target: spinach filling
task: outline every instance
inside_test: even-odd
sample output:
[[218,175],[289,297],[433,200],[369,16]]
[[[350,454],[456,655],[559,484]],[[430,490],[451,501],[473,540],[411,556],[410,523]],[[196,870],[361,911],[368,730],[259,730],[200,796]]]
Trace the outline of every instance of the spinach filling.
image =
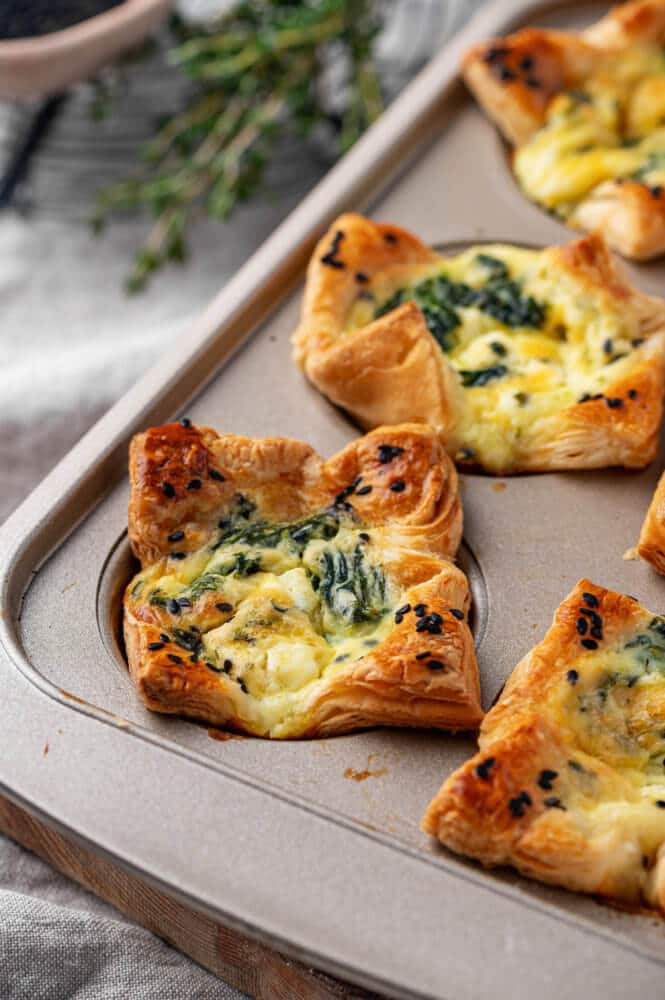
[[[230,552],[228,559],[203,573],[181,591],[177,598],[170,597],[156,587],[149,596],[151,605],[169,608],[173,604],[188,607],[204,593],[222,590],[228,576],[248,577],[262,571],[261,552],[250,549],[274,549],[283,544],[301,561],[308,544],[315,540],[333,543],[322,550],[317,573],[304,566],[312,587],[333,615],[348,625],[378,621],[389,610],[386,604],[387,584],[383,571],[368,560],[361,545],[357,544],[351,553],[346,553],[335,547],[334,540],[343,524],[352,519],[348,513],[334,508],[297,522],[280,524],[266,521],[255,521],[238,526],[234,518],[221,522],[221,532],[210,550],[214,551],[225,545],[247,545],[251,551]],[[198,646],[190,651],[199,652]]]
[[641,632],[624,644],[624,649],[631,651],[634,668],[628,671],[616,671],[608,672],[600,683],[596,685],[592,691],[581,694],[578,698],[579,710],[583,713],[602,709],[614,688],[632,689],[644,676],[651,674],[665,675],[665,618],[654,617],[647,627],[645,632]]
[[380,568],[369,563],[359,544],[351,555],[332,548],[323,552],[320,565],[321,572],[317,587],[323,600],[333,614],[350,625],[379,620],[387,611],[386,602],[386,581],[385,576]]
[[311,539],[329,539],[334,537],[339,530],[340,516],[336,511],[326,511],[321,514],[293,523],[277,524],[262,520],[234,528],[232,520],[227,528],[223,528],[214,548],[227,544],[241,544],[254,545],[266,548],[274,548],[284,542],[291,544],[300,556]]
[[454,282],[444,274],[426,279],[410,289],[404,288],[398,290],[385,302],[375,310],[374,318],[379,318],[409,300],[414,301],[422,311],[427,327],[444,351],[451,351],[457,343],[453,332],[462,324],[462,318],[457,310],[461,308],[475,307],[507,326],[515,328],[524,327],[539,329],[543,327],[546,317],[546,304],[539,302],[531,296],[524,296],[519,281],[510,278],[507,265],[502,261],[487,254],[479,253],[474,260],[489,273],[485,282],[479,289],[462,282]]

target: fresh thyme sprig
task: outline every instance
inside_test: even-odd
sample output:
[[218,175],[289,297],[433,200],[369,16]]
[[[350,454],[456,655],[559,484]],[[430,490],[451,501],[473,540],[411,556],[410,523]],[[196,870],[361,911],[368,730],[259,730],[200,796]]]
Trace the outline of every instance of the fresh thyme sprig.
[[[382,110],[382,97],[372,58],[372,44],[380,25],[373,0],[243,0],[216,24],[205,28],[176,22],[177,45],[170,53],[171,62],[193,82],[194,92],[189,105],[166,120],[143,151],[144,167],[136,177],[114,183],[99,194],[92,225],[100,232],[112,212],[147,209],[156,221],[136,256],[126,285],[131,292],[143,288],[152,273],[167,261],[182,262],[187,255],[186,233],[196,213],[202,209],[215,219],[226,221],[235,207],[257,191],[277,141],[294,126],[302,135],[324,122],[335,124],[340,151],[349,148]],[[335,51],[335,64],[347,68],[332,109],[323,81],[330,51]]]

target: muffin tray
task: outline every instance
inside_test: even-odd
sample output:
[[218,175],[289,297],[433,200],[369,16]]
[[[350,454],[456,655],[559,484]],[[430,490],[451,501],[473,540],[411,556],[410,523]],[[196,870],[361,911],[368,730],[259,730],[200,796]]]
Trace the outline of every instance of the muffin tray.
[[[597,17],[604,6],[495,0],[428,66],[355,149],[327,176],[226,287],[191,332],[98,423],[1,529],[0,792],[67,834],[218,920],[345,979],[397,997],[511,998],[622,997],[651,989],[660,996],[665,965],[665,926],[652,914],[622,912],[588,898],[531,883],[511,871],[487,872],[437,846],[418,830],[421,814],[446,775],[471,754],[476,742],[469,735],[379,730],[321,741],[275,742],[212,735],[204,726],[144,711],[129,680],[119,639],[120,595],[133,567],[126,536],[126,460],[129,437],[139,429],[183,414],[219,430],[250,435],[279,434],[304,439],[329,456],[358,433],[349,420],[312,389],[291,362],[289,339],[298,319],[304,267],[315,240],[339,211],[357,208],[406,227],[432,243],[456,250],[470,241],[500,240],[542,245],[570,240],[571,233],[521,196],[511,176],[506,149],[456,77],[460,56],[470,44],[530,22],[572,28]],[[665,582],[642,563],[621,558],[635,542],[664,458],[642,473],[612,471],[525,476],[501,480],[470,474],[462,476],[466,536],[459,561],[472,582],[473,622],[486,708],[517,661],[544,635],[556,606],[580,576],[634,595],[656,612],[665,612]],[[627,267],[633,282],[650,293],[665,289],[665,263]]]

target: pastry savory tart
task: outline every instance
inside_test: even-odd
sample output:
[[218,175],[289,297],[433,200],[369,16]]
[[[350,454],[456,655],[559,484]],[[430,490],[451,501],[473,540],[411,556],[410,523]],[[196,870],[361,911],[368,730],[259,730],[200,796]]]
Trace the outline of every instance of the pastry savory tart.
[[423,828],[453,850],[478,859],[488,866],[512,864],[527,876],[576,890],[665,910],[665,619],[646,610],[634,599],[581,580],[559,608],[549,632],[515,669],[499,700],[482,724],[477,755],[449,777],[424,814]]
[[217,434],[209,428],[168,424],[134,437],[130,455],[129,538],[142,569],[127,588],[124,600],[124,631],[130,674],[147,708],[181,714],[248,733],[279,738],[328,735],[374,725],[474,728],[481,719],[478,675],[468,617],[470,598],[466,577],[452,562],[461,537],[462,515],[455,470],[431,428],[416,425],[382,428],[354,442],[326,463],[305,443],[279,438],[253,439]]
[[642,259],[665,253],[665,0],[635,0],[617,7],[586,31],[577,34],[531,28],[477,46],[464,57],[464,77],[482,106],[516,148],[513,160],[514,173],[525,194],[575,228],[602,233],[610,245],[631,258]]
[[643,523],[637,548],[639,556],[648,562],[660,573],[665,575],[665,472],[660,479]]
[[665,303],[631,288],[599,236],[593,235],[563,246],[537,251],[506,245],[475,246],[456,256],[442,257],[405,230],[391,225],[380,225],[354,214],[340,217],[319,244],[309,265],[301,323],[294,337],[296,360],[319,390],[350,412],[364,428],[405,420],[427,421],[440,431],[446,448],[458,461],[498,473],[612,466],[641,467],[654,457],[662,409],[665,339]]

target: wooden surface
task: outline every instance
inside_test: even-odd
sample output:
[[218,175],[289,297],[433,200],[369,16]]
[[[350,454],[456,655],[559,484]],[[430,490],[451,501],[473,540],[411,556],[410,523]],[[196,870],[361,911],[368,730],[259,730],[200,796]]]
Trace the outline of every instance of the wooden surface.
[[360,1000],[380,1000],[377,996],[306,967],[197,912],[125,871],[111,862],[70,841],[0,795],[0,831],[33,852],[60,872],[114,906],[127,916],[163,939],[233,986],[258,1000]]

